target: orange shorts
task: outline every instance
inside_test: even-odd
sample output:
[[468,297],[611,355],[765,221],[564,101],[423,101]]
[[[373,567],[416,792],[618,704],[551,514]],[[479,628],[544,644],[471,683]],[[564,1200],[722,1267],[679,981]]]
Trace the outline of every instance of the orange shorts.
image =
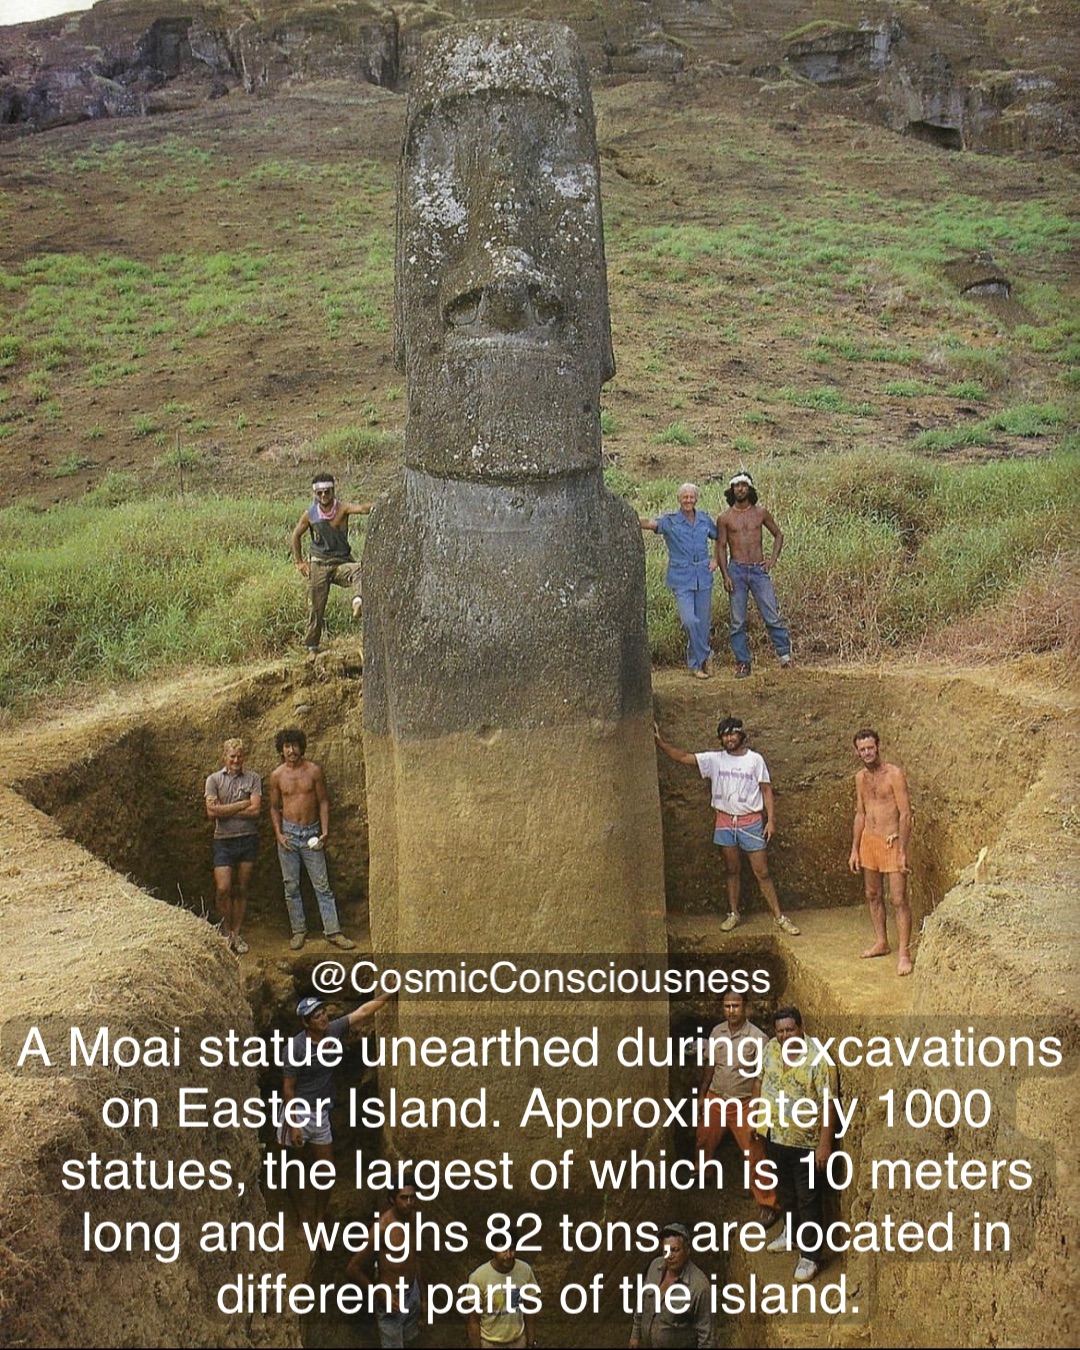
[[863,832],[860,840],[859,859],[863,869],[887,874],[901,871],[899,856],[899,842],[897,838],[888,844],[885,838]]

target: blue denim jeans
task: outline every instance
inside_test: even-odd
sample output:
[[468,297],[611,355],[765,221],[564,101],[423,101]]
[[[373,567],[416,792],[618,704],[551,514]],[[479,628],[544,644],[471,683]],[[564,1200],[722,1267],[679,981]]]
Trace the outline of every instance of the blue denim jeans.
[[701,669],[712,654],[710,644],[711,608],[712,590],[711,586],[693,590],[681,590],[673,592],[678,607],[680,622],[688,634],[687,653],[687,664],[690,669]]
[[405,1302],[407,1311],[376,1314],[377,1333],[381,1350],[396,1350],[408,1344],[418,1336],[422,1304],[419,1283],[414,1280],[408,1290]]
[[335,899],[329,885],[325,852],[308,848],[306,841],[321,830],[318,824],[302,826],[283,819],[282,831],[290,845],[288,852],[278,844],[278,854],[292,934],[306,933],[306,923],[301,888],[301,864],[306,871],[315,893],[325,933],[329,935],[341,931]]
[[734,588],[730,596],[730,646],[736,662],[748,666],[752,663],[747,633],[748,595],[752,594],[767,630],[773,647],[779,657],[790,656],[790,639],[788,630],[781,617],[780,609],[769,574],[761,564],[744,564],[729,562],[728,569]]

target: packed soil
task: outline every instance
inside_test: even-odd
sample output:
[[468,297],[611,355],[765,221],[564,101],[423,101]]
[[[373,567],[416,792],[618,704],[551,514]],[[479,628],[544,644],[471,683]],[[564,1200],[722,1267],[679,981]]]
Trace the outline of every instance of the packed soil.
[[[784,903],[804,930],[798,939],[777,936],[745,877],[748,921],[731,935],[719,932],[721,880],[710,848],[707,794],[693,772],[660,764],[672,957],[711,964],[754,958],[773,972],[777,997],[797,998],[819,1033],[914,1023],[917,1016],[994,1017],[1006,999],[1062,1029],[1074,1024],[1080,931],[1069,895],[1075,885],[1080,799],[1069,759],[1078,726],[1076,699],[1044,663],[1041,672],[883,667],[867,670],[766,670],[737,685],[728,670],[706,685],[675,671],[656,674],[655,712],[670,739],[694,749],[711,744],[716,717],[738,711],[773,768],[781,825],[772,856]],[[4,1278],[15,1327],[24,1343],[107,1343],[116,1312],[100,1295],[126,1267],[86,1259],[70,1240],[77,1213],[51,1180],[60,1159],[121,1148],[88,1104],[104,1091],[108,1073],[13,1072],[12,1053],[29,1025],[101,1024],[146,1034],[146,1009],[156,1009],[153,1026],[181,1025],[187,1038],[215,1029],[292,1029],[291,1010],[325,944],[290,954],[275,867],[260,873],[247,928],[253,951],[237,962],[202,917],[209,891],[208,826],[201,818],[201,787],[223,733],[244,733],[251,763],[267,771],[274,727],[302,718],[336,797],[331,865],[347,930],[367,947],[361,683],[343,646],[314,667],[295,661],[226,676],[207,672],[54,712],[7,741],[0,762],[0,853],[6,882],[3,918],[10,969],[21,972],[6,994],[2,1085],[16,1127],[7,1136],[0,1213],[16,1224],[17,1279]],[[913,900],[921,929],[913,978],[897,980],[890,960],[859,962],[867,927],[856,882],[845,869],[853,771],[848,728],[869,719],[879,726],[886,751],[908,769],[916,807]],[[915,1263],[902,1290],[890,1265],[877,1272],[865,1262],[840,1262],[865,1291],[879,1290],[868,1332],[873,1344],[918,1344],[933,1328],[944,1343],[967,1343],[956,1313],[1008,1326],[1020,1317],[1020,1293],[984,1266]],[[198,1285],[218,1278],[207,1259],[153,1271],[150,1305],[123,1303],[124,1343],[140,1344],[161,1335],[229,1344],[374,1344],[371,1327],[334,1318],[207,1323]],[[1075,1241],[1075,1181],[1061,1174],[1055,1198],[1044,1196],[1037,1229],[1026,1215],[1024,1270],[1039,1262],[1046,1314],[1029,1333],[1034,1344],[1067,1344],[1074,1333],[1058,1249]],[[257,1141],[241,1133],[226,1154],[251,1187],[236,1212],[262,1222],[277,1206],[257,1193]],[[1038,1086],[1025,1092],[1025,1131],[1067,1152],[1069,1113],[1050,1112]],[[626,1330],[614,1312],[591,1326],[552,1315],[548,1329],[563,1343],[619,1344]],[[903,1312],[924,1276],[955,1286],[954,1303],[937,1305],[931,1324]],[[860,1318],[834,1326],[828,1320],[797,1325],[812,1343],[865,1344],[868,1330]],[[735,1319],[733,1344],[787,1343],[793,1324]],[[672,1004],[672,1029],[682,1035],[709,1025],[716,1010],[706,999]],[[198,1154],[204,1142],[162,1127],[152,1145],[175,1159]],[[292,1233],[277,1265],[299,1279],[309,1263]],[[333,1199],[332,1215],[348,1218],[367,1212],[350,1185]],[[174,1213],[193,1224],[206,1213],[200,1196],[181,1196]],[[27,1293],[47,1263],[55,1298],[44,1305]],[[161,1074],[126,1074],[130,1092],[160,1091]],[[573,1274],[553,1256],[544,1272],[553,1287]],[[322,1255],[309,1273],[334,1278],[336,1262]],[[433,1263],[436,1279],[460,1275],[448,1257]],[[687,1205],[692,1219],[713,1214],[704,1197]],[[994,1280],[1001,1313],[989,1314],[989,1279]],[[784,1278],[780,1263],[770,1260],[765,1278]],[[951,727],[949,753],[941,751],[941,726]],[[343,1146],[372,1146],[354,1133]]]

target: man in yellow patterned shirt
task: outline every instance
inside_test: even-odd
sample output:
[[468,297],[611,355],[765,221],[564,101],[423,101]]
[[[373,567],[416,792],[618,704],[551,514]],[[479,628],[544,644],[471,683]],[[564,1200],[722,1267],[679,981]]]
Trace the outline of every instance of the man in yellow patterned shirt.
[[[804,1032],[801,1011],[792,1004],[778,1008],[773,1017],[775,1037],[765,1048],[762,1064],[761,1097],[770,1104],[772,1123],[765,1132],[767,1155],[776,1168],[778,1201],[788,1214],[783,1233],[766,1246],[767,1252],[791,1251],[793,1240],[801,1254],[793,1276],[795,1283],[809,1282],[816,1276],[824,1259],[822,1195],[826,1181],[822,1173],[831,1154],[835,1127],[834,1104],[838,1090],[836,1069],[815,1040]],[[816,1119],[804,1125],[793,1122],[789,1106],[794,1100],[818,1104]],[[815,1113],[799,1111],[800,1120]]]

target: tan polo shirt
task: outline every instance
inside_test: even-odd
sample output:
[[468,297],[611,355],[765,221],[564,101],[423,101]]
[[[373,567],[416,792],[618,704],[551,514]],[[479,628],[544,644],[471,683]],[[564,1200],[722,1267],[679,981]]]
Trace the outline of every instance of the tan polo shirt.
[[721,1098],[746,1100],[752,1097],[755,1082],[759,1076],[761,1057],[769,1039],[766,1033],[747,1020],[733,1035],[726,1021],[713,1028],[710,1037],[709,1053],[715,1066],[713,1076],[708,1090]]

